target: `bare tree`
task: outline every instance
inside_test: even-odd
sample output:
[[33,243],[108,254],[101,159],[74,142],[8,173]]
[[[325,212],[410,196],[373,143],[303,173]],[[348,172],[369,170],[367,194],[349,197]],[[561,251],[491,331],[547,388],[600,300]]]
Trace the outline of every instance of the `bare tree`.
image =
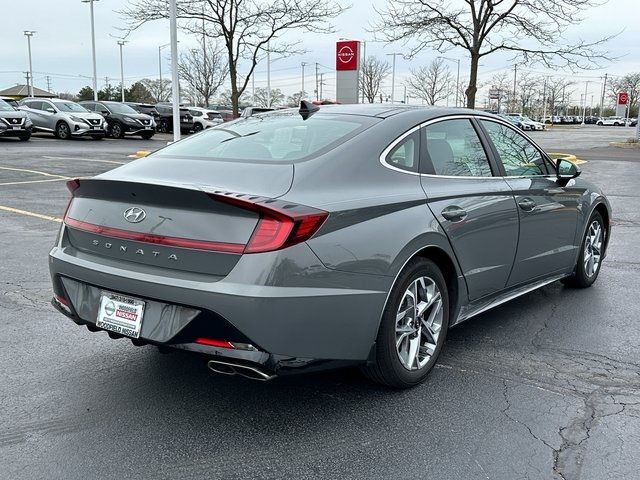
[[554,79],[549,79],[546,86],[546,100],[548,104],[551,115],[559,114],[561,108],[566,113],[566,106],[568,99],[573,93],[573,88],[574,82],[563,78],[556,78]]
[[497,95],[497,106],[496,110],[500,113],[501,107],[504,103],[510,104],[508,103],[512,95],[510,89],[510,83],[509,74],[504,71],[493,75],[488,82],[481,86],[489,86]]
[[180,78],[184,81],[193,93],[198,103],[205,107],[209,107],[210,99],[215,95],[226,79],[228,74],[228,67],[224,53],[220,50],[216,44],[211,44],[205,47],[206,51],[199,49],[193,49],[188,53],[180,55],[178,69]]
[[287,100],[286,105],[290,107],[298,107],[300,104],[301,100],[307,97],[307,93],[304,91],[300,91],[293,94],[287,98]]
[[364,96],[369,103],[374,103],[375,99],[379,92],[381,84],[388,75],[390,70],[390,66],[388,62],[383,60],[380,60],[373,56],[370,56],[365,59],[361,68],[359,82]]
[[514,99],[514,105],[516,105],[520,112],[527,114],[531,113],[531,109],[533,108],[534,100],[540,93],[539,89],[542,84],[542,80],[538,77],[533,76],[528,73],[523,73],[517,80],[517,85],[516,96]]
[[[286,56],[303,52],[297,39],[291,42],[275,42],[276,38],[291,30],[302,32],[331,33],[333,29],[329,22],[346,9],[335,0],[177,0],[177,16],[186,22],[182,27],[193,33],[202,34],[204,23],[207,36],[223,39],[228,59],[232,106],[234,114],[238,114],[238,100],[246,88],[258,62],[268,48],[273,55]],[[168,0],[129,0],[126,7],[120,12],[128,21],[127,30],[131,31],[150,21],[169,17]],[[244,75],[240,75],[238,69],[240,62],[249,67]]]
[[149,92],[152,96],[155,102],[162,102],[167,101],[170,96],[171,90],[171,81],[167,79],[151,79],[145,78],[139,81]]
[[499,51],[509,52],[526,62],[537,62],[549,67],[562,65],[574,68],[591,68],[599,66],[597,62],[611,60],[599,47],[613,36],[606,37],[592,42],[581,41],[573,45],[563,44],[562,36],[568,26],[579,23],[581,13],[602,2],[598,0],[468,0],[459,3],[448,0],[388,0],[387,8],[378,11],[380,19],[373,29],[386,41],[412,42],[411,57],[425,48],[436,48],[440,53],[456,47],[466,50],[470,57],[469,84],[466,91],[467,107],[474,108],[477,89],[478,66],[481,58]]
[[269,108],[274,108],[283,104],[285,97],[280,89],[271,89],[271,93],[269,97],[267,88],[255,88],[255,106]]
[[427,67],[423,66],[416,69],[411,69],[411,75],[406,81],[411,91],[413,96],[423,99],[428,105],[434,105],[439,101],[447,98],[451,88],[452,80],[451,74],[443,59],[437,58],[431,62]]

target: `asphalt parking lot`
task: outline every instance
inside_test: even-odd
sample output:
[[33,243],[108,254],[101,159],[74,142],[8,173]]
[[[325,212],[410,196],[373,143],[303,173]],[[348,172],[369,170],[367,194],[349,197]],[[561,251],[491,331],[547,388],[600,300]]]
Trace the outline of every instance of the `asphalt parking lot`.
[[0,478],[15,479],[283,478],[398,479],[437,477],[448,479],[638,479],[640,442],[640,296],[640,150],[610,148],[607,142],[630,138],[636,129],[587,126],[532,133],[532,138],[549,151],[575,153],[582,161],[583,175],[601,185],[614,207],[610,251],[594,287],[575,291],[557,282],[485,313],[451,331],[438,364],[425,384],[408,391],[392,391],[370,383],[353,370],[283,378],[267,383],[211,374],[201,357],[184,353],[161,355],[154,347],[139,347],[75,325],[52,308],[47,261],[68,197],[64,179],[97,174],[132,160],[126,156],[140,149],[156,150],[171,138],[163,135],[150,140],[61,141],[39,134],[27,143],[0,139],[0,369],[2,376],[0,402]]

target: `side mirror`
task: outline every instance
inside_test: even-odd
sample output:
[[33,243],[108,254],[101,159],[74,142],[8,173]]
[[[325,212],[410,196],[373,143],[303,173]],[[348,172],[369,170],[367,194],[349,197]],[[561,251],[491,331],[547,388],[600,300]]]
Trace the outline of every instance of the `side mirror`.
[[100,112],[102,113],[100,114],[107,116],[111,113],[110,112],[106,110],[104,110]]
[[46,110],[47,112],[52,113],[56,113],[55,109],[51,107],[48,107]]
[[565,159],[559,158],[556,163],[557,173],[557,178],[566,182],[577,177],[582,173],[579,167],[573,163]]

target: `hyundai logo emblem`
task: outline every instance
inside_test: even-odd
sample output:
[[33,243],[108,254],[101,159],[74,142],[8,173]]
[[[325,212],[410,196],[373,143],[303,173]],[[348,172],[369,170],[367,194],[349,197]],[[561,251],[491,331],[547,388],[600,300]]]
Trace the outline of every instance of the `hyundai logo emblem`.
[[133,223],[138,223],[142,221],[146,218],[146,212],[142,208],[136,207],[132,207],[127,209],[124,213],[124,217],[128,222]]

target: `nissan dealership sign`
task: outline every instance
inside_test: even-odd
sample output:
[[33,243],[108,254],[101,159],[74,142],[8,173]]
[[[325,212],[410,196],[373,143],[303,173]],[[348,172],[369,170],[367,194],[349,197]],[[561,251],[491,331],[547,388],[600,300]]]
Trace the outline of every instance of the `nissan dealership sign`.
[[357,70],[358,66],[358,41],[338,41],[336,49],[336,70],[340,71],[353,70]]
[[336,100],[340,103],[350,104],[359,102],[359,81],[360,55],[359,48],[360,42],[355,40],[346,40],[336,42],[336,55],[335,59],[336,69]]

